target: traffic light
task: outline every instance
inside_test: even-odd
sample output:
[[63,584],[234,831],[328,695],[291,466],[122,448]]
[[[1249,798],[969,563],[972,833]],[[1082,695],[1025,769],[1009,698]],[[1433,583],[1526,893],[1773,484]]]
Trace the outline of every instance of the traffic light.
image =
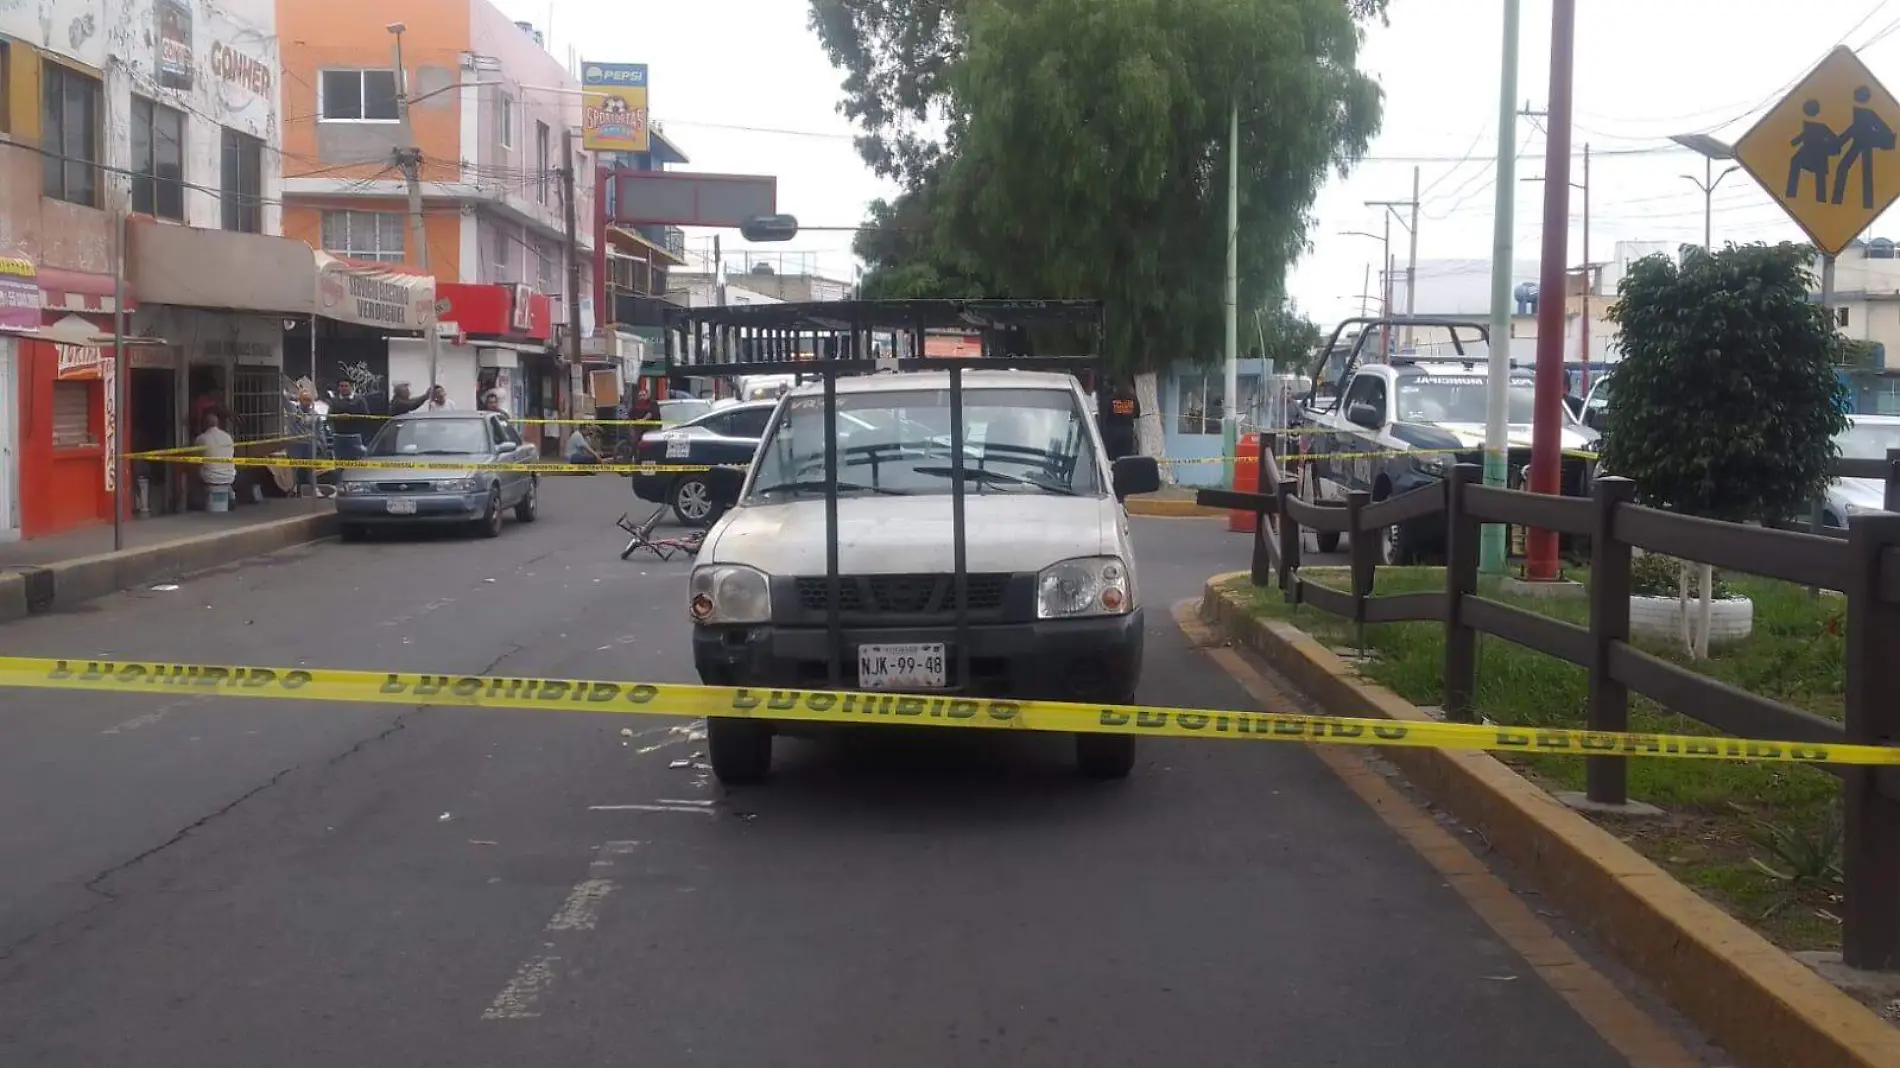
[[789,241],[798,235],[798,222],[795,216],[780,214],[774,215],[753,217],[741,225],[741,235],[749,242],[761,243]]

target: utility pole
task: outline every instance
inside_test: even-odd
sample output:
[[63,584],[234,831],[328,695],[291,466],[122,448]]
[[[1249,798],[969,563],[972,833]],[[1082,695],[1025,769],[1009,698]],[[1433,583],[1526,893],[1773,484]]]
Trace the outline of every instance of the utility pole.
[[[1576,0],[1553,0],[1543,232],[1531,471],[1531,492],[1553,495],[1560,493],[1563,412],[1562,387],[1566,300],[1550,296],[1566,292],[1570,178],[1570,156]],[[1532,527],[1528,536],[1528,564],[1525,577],[1532,582],[1557,580],[1558,574],[1558,540],[1556,531]]]
[[[1368,201],[1366,206],[1383,208],[1386,218],[1387,260],[1388,268],[1392,266],[1389,244],[1390,222],[1396,216],[1409,235],[1408,267],[1406,271],[1407,297],[1404,314],[1410,317],[1414,312],[1416,304],[1415,298],[1420,198],[1420,168],[1414,166],[1411,199],[1401,201]],[[1414,328],[1408,325],[1404,328],[1403,343],[1408,348],[1415,346]],[[1409,221],[1397,211],[1402,208],[1409,209]],[[1392,315],[1391,302],[1388,295],[1386,314]],[[1390,280],[1385,292],[1390,293]],[[1388,361],[1390,356],[1388,343]]]
[[1591,145],[1586,142],[1584,146],[1582,191],[1583,197],[1583,224],[1582,245],[1583,267],[1583,310],[1580,323],[1581,343],[1581,367],[1579,389],[1579,397],[1587,395],[1589,383],[1590,343],[1590,325],[1592,314],[1595,280],[1590,251],[1591,201],[1590,183],[1591,165]]
[[582,346],[580,312],[581,269],[577,214],[577,172],[572,128],[564,124],[562,144],[562,165],[560,175],[562,184],[564,223],[566,242],[566,301],[568,306],[566,346],[567,356],[571,365],[578,366],[582,364]]
[[[416,145],[411,118],[411,102],[403,58],[402,37],[407,25],[396,21],[385,28],[393,36],[397,102],[403,146],[393,150],[394,159],[404,175],[406,184],[411,237],[415,250],[418,269],[426,274],[431,272],[420,181],[421,151]],[[433,321],[424,327],[429,363],[430,390],[439,382],[439,333]]]
[[[1520,0],[1504,0],[1504,15],[1495,193],[1491,312],[1488,346],[1488,382],[1483,480],[1487,486],[1503,487],[1507,480],[1508,388],[1512,315],[1516,114]],[[1481,537],[1481,568],[1485,574],[1502,575],[1506,565],[1506,531],[1501,524],[1485,524]]]
[[1223,417],[1223,453],[1225,460],[1226,485],[1233,486],[1238,437],[1238,244],[1239,140],[1238,99],[1237,94],[1230,108],[1230,131],[1228,159],[1227,235],[1224,304],[1225,360]]

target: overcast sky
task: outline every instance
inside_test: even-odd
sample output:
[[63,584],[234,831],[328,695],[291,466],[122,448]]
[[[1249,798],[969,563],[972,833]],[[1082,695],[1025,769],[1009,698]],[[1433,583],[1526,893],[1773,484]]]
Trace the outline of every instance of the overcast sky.
[[[1900,0],[1581,0],[1576,59],[1573,181],[1581,182],[1581,145],[1592,144],[1592,260],[1607,260],[1616,240],[1701,241],[1703,196],[1682,174],[1702,174],[1702,159],[1669,143],[1671,133],[1706,132],[1732,142],[1837,42],[1864,49],[1862,57],[1891,87],[1900,86]],[[808,227],[856,225],[868,200],[892,191],[863,167],[851,145],[851,127],[836,113],[840,79],[807,26],[805,0],[498,0],[509,16],[552,28],[552,45],[562,57],[579,41],[584,59],[650,63],[652,117],[692,158],[695,171],[777,174],[780,206]],[[1322,325],[1357,311],[1368,264],[1376,291],[1380,243],[1339,231],[1381,231],[1380,214],[1363,201],[1409,199],[1413,165],[1423,177],[1420,259],[1489,257],[1491,251],[1503,0],[1393,0],[1391,26],[1371,28],[1363,63],[1386,87],[1386,118],[1369,159],[1322,191],[1312,232],[1315,248],[1292,272],[1292,296]],[[1800,234],[1745,174],[1725,179],[1714,196],[1716,241],[1800,239]],[[1542,111],[1548,98],[1550,0],[1524,0],[1518,100]],[[788,244],[760,249],[797,269],[799,253],[832,277],[851,278],[850,233],[812,231]],[[1541,184],[1519,181],[1515,232],[1517,259],[1534,259],[1542,228]],[[1517,121],[1520,178],[1544,172],[1544,137],[1535,121]],[[1573,193],[1569,261],[1581,262],[1581,196]],[[1403,268],[1404,230],[1393,225],[1393,248]],[[695,232],[688,244],[703,252],[711,235]],[[736,234],[727,234],[726,249],[743,250]]]

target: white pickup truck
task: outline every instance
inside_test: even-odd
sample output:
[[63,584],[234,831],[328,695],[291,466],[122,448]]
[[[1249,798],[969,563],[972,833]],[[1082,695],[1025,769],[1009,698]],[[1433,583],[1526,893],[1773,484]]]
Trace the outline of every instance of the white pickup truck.
[[[935,371],[883,372],[836,380],[838,602],[842,648],[833,647],[827,556],[824,391],[818,382],[794,388],[781,399],[735,504],[708,532],[689,583],[695,666],[702,681],[713,685],[801,689],[830,688],[833,656],[841,666],[836,685],[848,690],[1131,703],[1140,678],[1143,644],[1142,601],[1123,497],[1159,488],[1155,460],[1130,456],[1110,465],[1085,396],[1072,374],[972,369],[962,374],[966,552],[962,627],[958,623],[949,374]],[[707,724],[711,764],[722,783],[757,783],[770,773],[774,733],[790,733],[789,724],[715,717]],[[1075,736],[1078,764],[1089,777],[1120,778],[1133,768],[1134,738],[1093,732]]]

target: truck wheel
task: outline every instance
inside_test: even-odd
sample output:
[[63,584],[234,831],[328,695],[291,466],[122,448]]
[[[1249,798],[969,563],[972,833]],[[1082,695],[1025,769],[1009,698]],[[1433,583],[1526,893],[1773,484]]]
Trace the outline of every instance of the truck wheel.
[[707,742],[713,772],[722,784],[731,786],[762,784],[769,776],[772,758],[773,736],[769,725],[754,720],[708,717],[707,722]]
[[1379,532],[1377,563],[1386,566],[1407,566],[1415,562],[1418,555],[1417,540],[1410,524],[1400,523],[1386,528]]
[[1125,779],[1130,773],[1134,764],[1136,739],[1133,735],[1104,733],[1082,733],[1075,736],[1078,769],[1085,778],[1103,781]]
[[[1314,531],[1317,552],[1325,554],[1335,553],[1338,549],[1341,537],[1340,532]],[[1315,468],[1310,463],[1306,468],[1304,497],[1308,503],[1316,504],[1320,501],[1318,476]]]

